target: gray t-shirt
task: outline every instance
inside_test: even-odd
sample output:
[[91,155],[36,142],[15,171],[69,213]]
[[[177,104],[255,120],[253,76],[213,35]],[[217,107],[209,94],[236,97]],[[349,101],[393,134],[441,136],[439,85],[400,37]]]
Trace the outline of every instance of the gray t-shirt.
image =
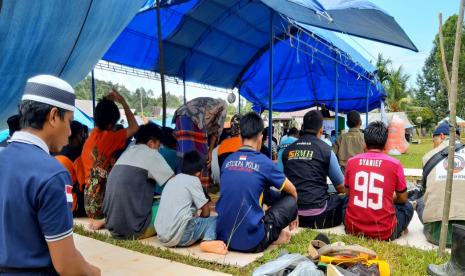
[[164,189],[161,197],[161,201],[155,221],[155,226],[159,240],[166,246],[171,247],[178,245],[181,239],[188,222],[193,218],[198,209],[202,208],[208,201],[202,189],[201,183],[198,177],[196,177],[184,174],[179,174],[169,180]]
[[108,178],[106,188],[104,202],[104,212],[106,219],[106,227],[116,238],[129,239],[135,238],[141,235],[146,229],[150,225],[152,213],[152,205],[155,181],[161,185],[165,184],[174,174],[172,170],[165,160],[157,150],[151,149],[146,144],[137,144],[129,147],[120,157],[111,171]]

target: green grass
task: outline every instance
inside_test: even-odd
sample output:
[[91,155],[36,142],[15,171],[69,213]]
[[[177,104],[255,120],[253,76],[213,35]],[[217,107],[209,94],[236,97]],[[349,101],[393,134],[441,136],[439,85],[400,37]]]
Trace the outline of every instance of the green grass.
[[[263,264],[276,258],[283,249],[291,253],[298,253],[306,255],[308,244],[316,235],[316,231],[306,229],[294,236],[289,244],[280,247],[264,254],[264,256],[246,267],[241,268],[209,262],[190,257],[177,254],[164,249],[155,248],[149,245],[145,245],[139,241],[124,241],[114,239],[107,235],[89,231],[81,226],[75,226],[75,233],[86,236],[128,249],[150,255],[159,257],[194,266],[236,275],[251,275],[254,269]],[[392,275],[425,275],[427,265],[431,263],[439,264],[445,262],[448,258],[441,258],[437,256],[436,251],[425,251],[418,249],[402,246],[389,242],[382,242],[361,237],[356,237],[348,235],[329,235],[331,242],[342,241],[348,244],[358,244],[372,249],[377,252],[381,259],[385,260],[390,264]]]
[[392,156],[395,158],[400,160],[404,168],[416,168],[421,169],[422,167],[422,159],[425,154],[426,153],[433,149],[432,139],[422,139],[420,144],[410,144],[407,152],[406,153],[399,156]]

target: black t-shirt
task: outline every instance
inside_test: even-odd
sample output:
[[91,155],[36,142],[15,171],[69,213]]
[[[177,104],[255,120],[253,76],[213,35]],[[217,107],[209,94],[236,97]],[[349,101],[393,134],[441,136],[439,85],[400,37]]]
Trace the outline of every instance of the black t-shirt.
[[295,185],[298,193],[298,203],[299,209],[311,209],[322,208],[329,196],[327,192],[328,187],[327,180],[331,155],[331,148],[323,141],[319,139],[314,135],[306,134],[297,141],[287,147],[282,156],[285,174],[290,181]]

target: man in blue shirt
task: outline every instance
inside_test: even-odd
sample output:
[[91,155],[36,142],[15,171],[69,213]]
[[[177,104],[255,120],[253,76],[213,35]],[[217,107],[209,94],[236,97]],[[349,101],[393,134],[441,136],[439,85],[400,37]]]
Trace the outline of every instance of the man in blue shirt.
[[49,152],[58,153],[67,144],[70,133],[70,123],[73,118],[75,96],[73,88],[63,80],[50,75],[39,75],[28,80],[20,106],[20,120],[21,130],[14,133],[9,144],[0,154],[0,274],[53,275],[71,273],[78,275],[100,275],[99,269],[87,263],[75,247],[73,239],[73,223],[71,210],[72,202],[72,185],[69,173]]
[[[258,114],[252,112],[245,115],[240,121],[240,132],[242,139],[242,146],[239,151],[232,154],[224,161],[221,171],[220,191],[221,195],[216,207],[218,213],[217,230],[217,239],[224,241],[230,250],[244,252],[260,252],[266,249],[272,243],[284,243],[290,240],[290,232],[282,230],[288,226],[291,231],[297,227],[297,193],[293,184],[280,172],[272,161],[260,152],[263,137],[262,132],[264,127],[263,122]],[[262,204],[266,204],[269,208],[265,212]]]

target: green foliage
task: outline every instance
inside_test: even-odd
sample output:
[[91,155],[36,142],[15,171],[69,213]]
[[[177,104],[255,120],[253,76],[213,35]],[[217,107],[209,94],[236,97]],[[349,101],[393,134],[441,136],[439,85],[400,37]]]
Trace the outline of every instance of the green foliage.
[[[140,114],[142,105],[145,116],[153,116],[154,107],[162,108],[162,100],[161,96],[154,98],[154,92],[150,89],[147,91],[142,87],[133,92],[128,90],[125,86],[101,80],[95,79],[95,83],[96,99],[97,101],[107,95],[112,88],[116,88],[126,100],[131,108],[135,109],[138,114]],[[75,87],[76,99],[91,100],[92,98],[92,94],[91,77],[88,76]],[[167,103],[167,107],[172,108],[177,108],[182,105],[182,99],[174,94],[166,93]]]
[[[422,72],[417,79],[418,90],[415,95],[415,100],[417,105],[430,107],[434,117],[431,121],[435,123],[447,116],[449,109],[447,88],[445,82],[445,76],[442,63],[441,53],[439,47],[439,37],[437,34],[434,41],[434,46],[425,62]],[[447,67],[450,75],[453,56],[453,52],[455,41],[455,34],[457,19],[457,15],[453,15],[447,19],[443,26],[444,46]],[[465,33],[462,33],[462,41],[461,52],[459,62],[459,70],[457,104],[457,116],[461,117],[465,116]]]

